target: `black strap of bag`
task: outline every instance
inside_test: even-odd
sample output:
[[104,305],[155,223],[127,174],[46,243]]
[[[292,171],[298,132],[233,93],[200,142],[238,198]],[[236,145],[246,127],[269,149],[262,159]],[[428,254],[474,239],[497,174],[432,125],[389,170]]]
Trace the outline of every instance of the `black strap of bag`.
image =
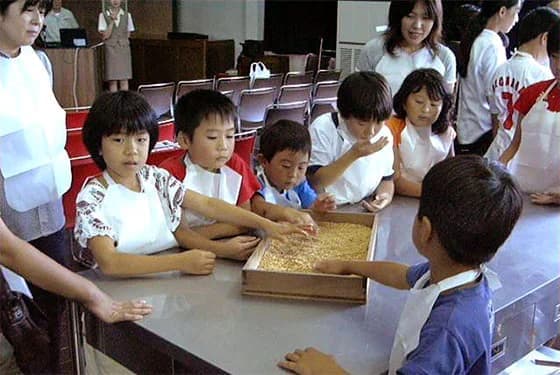
[[17,365],[24,374],[41,374],[49,372],[50,356],[50,352],[49,348],[50,342],[47,318],[34,301],[23,294],[11,290],[0,269],[0,327],[3,334],[13,347]]

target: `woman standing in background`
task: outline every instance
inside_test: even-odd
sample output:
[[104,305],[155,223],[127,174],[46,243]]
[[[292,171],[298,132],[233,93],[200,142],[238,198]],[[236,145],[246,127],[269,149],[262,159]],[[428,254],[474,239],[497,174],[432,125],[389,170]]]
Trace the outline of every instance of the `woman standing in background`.
[[438,71],[444,78],[448,91],[452,93],[456,78],[456,61],[453,52],[447,47],[440,43],[442,31],[442,21],[443,17],[441,0],[410,0],[406,1],[391,1],[389,9],[388,29],[381,38],[371,40],[365,46],[360,55],[356,70],[361,71],[374,71],[383,75],[389,83],[393,95],[395,95],[407,75],[416,69],[425,68],[432,68]]
[[122,0],[110,0],[110,7],[103,12],[99,14],[98,30],[101,34],[104,41],[105,63],[105,80],[109,85],[109,90],[112,92],[119,90],[128,90],[128,80],[132,78],[132,72],[131,55],[129,39],[131,32],[135,31],[134,25],[130,14],[122,8]]

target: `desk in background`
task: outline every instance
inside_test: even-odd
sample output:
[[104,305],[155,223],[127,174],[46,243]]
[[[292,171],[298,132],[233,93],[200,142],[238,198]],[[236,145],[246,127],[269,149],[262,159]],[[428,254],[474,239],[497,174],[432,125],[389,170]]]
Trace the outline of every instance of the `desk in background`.
[[59,104],[64,108],[86,106],[90,106],[102,90],[102,55],[101,48],[50,48],[45,50],[51,62],[53,70],[54,92]]
[[[124,280],[111,279],[93,270],[82,274],[116,299],[143,298],[154,305],[154,313],[139,323],[103,324],[88,314],[89,342],[138,373],[184,373],[285,374],[275,366],[284,354],[294,349],[312,346],[335,356],[340,364],[352,374],[378,374],[386,370],[396,325],[407,294],[372,282],[368,304],[360,306],[336,303],[241,296],[241,273],[242,263],[218,259],[214,274],[207,276],[184,276],[174,273]],[[560,208],[531,205],[526,198],[522,216],[512,234],[489,266],[499,274],[503,286],[494,293],[495,318],[493,374],[501,370],[559,333],[560,265]],[[380,214],[375,259],[380,260],[394,260],[411,264],[423,261],[413,246],[410,234],[418,203],[415,199],[396,197],[392,204]]]

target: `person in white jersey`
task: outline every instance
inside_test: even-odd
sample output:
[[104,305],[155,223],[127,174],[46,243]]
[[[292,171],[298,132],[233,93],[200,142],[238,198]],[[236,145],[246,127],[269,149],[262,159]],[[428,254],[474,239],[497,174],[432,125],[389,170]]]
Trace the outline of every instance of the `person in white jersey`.
[[486,0],[481,3],[481,10],[472,20],[461,44],[460,52],[461,60],[467,62],[460,71],[460,78],[458,95],[457,136],[458,143],[455,148],[456,154],[469,153],[484,155],[493,139],[491,115],[487,93],[497,68],[507,60],[506,53],[501,34],[507,34],[518,21],[518,14],[521,8],[521,0],[514,0],[492,1]]
[[530,12],[520,21],[518,37],[520,45],[511,58],[497,69],[489,91],[489,101],[492,117],[492,127],[495,137],[485,156],[496,161],[511,142],[513,137],[517,115],[514,109],[514,105],[518,98],[521,90],[534,83],[552,78],[546,47],[548,32],[552,25],[560,19],[560,14],[548,7],[538,7]]

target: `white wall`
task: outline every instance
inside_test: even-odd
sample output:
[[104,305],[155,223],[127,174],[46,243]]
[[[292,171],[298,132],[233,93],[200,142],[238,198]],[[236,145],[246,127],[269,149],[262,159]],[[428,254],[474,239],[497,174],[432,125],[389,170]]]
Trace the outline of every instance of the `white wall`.
[[[179,0],[177,3],[177,32],[189,32],[207,34],[210,39],[235,39],[235,59],[241,51],[241,47],[240,43],[247,39],[264,40],[264,0]],[[235,61],[232,61],[232,67],[235,67]]]

